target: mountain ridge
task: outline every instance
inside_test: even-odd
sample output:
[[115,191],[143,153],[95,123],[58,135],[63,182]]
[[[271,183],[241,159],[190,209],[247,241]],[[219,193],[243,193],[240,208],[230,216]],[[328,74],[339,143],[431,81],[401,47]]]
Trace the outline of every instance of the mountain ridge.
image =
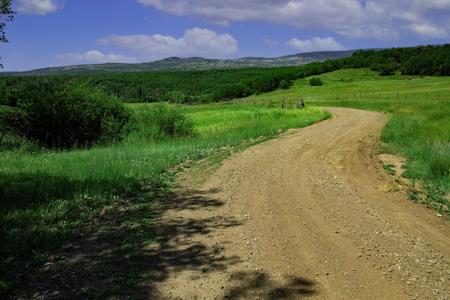
[[25,71],[13,72],[0,72],[0,76],[41,76],[64,75],[73,75],[91,73],[130,72],[172,71],[204,70],[213,69],[227,69],[250,68],[254,67],[263,68],[297,66],[303,65],[308,63],[324,61],[330,59],[337,59],[351,56],[356,50],[346,50],[342,51],[323,51],[303,53],[270,58],[266,57],[245,57],[233,59],[214,59],[199,57],[192,57],[184,58],[174,56],[151,62],[137,63],[115,63],[93,64],[84,64],[42,68]]

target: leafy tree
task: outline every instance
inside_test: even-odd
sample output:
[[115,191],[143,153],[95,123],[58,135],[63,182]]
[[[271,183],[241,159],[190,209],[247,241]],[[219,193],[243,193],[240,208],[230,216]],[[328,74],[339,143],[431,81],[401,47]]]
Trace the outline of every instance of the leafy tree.
[[[6,23],[13,20],[15,12],[12,10],[11,6],[12,0],[0,0],[0,42],[8,42],[8,40],[5,31]],[[4,68],[2,64],[0,64],[0,68]]]
[[48,148],[63,148],[91,146],[96,143],[104,143],[113,142],[120,139],[124,136],[126,126],[130,119],[130,113],[118,99],[107,94],[100,90],[88,87],[84,84],[43,79],[44,80],[24,83],[10,96],[9,102],[13,105],[3,107],[0,111],[0,125],[3,131],[17,134]]
[[169,91],[166,96],[168,102],[177,103],[185,103],[186,99],[186,94],[181,91]]
[[8,40],[5,32],[6,22],[12,21],[14,17],[15,12],[12,10],[11,5],[12,0],[0,0],[0,42],[7,42]]
[[309,81],[310,86],[322,86],[323,84],[322,80],[320,78],[314,77],[315,78],[311,78]]
[[287,80],[283,79],[284,80],[281,80],[279,84],[279,88],[284,89],[288,89],[289,87],[289,82]]

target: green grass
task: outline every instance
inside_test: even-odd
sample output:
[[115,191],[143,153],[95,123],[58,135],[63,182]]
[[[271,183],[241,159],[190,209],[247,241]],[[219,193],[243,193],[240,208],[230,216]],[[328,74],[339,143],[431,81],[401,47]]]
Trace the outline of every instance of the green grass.
[[389,174],[393,176],[397,175],[396,174],[395,166],[391,164],[384,164],[383,167],[385,171]]
[[375,72],[368,69],[345,69],[321,75],[323,86],[313,87],[309,85],[308,78],[296,81],[292,88],[249,97],[238,102],[276,106],[280,106],[283,102],[286,106],[293,106],[300,98],[304,98],[307,103],[320,106],[336,106],[389,112],[392,116],[381,133],[382,147],[386,152],[405,156],[408,160],[405,175],[413,179],[423,181],[428,191],[428,195],[420,201],[450,216],[444,206],[450,206],[445,196],[450,194],[450,77],[424,77],[395,75],[382,77]]
[[449,101],[450,89],[450,77],[431,77],[403,76],[399,75],[389,76],[380,76],[377,72],[365,68],[361,69],[344,69],[314,77],[322,78],[323,86],[309,86],[309,78],[296,81],[289,90],[279,90],[239,100],[244,102],[253,101],[258,102],[274,100],[296,101],[302,96],[306,101],[325,102],[343,101],[374,102],[369,105],[384,109],[386,103],[379,101],[384,101],[405,103],[436,100]]
[[[244,105],[206,105],[182,107],[193,119],[197,133],[196,137],[153,141],[136,138],[128,139],[122,143],[106,147],[98,147],[87,150],[77,150],[57,152],[38,149],[31,153],[25,149],[1,150],[0,161],[0,207],[1,218],[0,247],[1,260],[14,261],[16,265],[5,263],[1,271],[12,270],[16,272],[26,261],[51,251],[73,236],[104,207],[122,198],[130,198],[138,193],[143,186],[155,190],[166,188],[173,175],[170,171],[174,166],[186,160],[195,160],[218,152],[223,146],[235,146],[254,141],[261,137],[270,138],[282,130],[306,126],[328,117],[329,114],[316,108],[309,108],[305,110],[284,110]],[[141,110],[143,105],[129,106],[137,112]],[[115,251],[126,251],[127,247]]]

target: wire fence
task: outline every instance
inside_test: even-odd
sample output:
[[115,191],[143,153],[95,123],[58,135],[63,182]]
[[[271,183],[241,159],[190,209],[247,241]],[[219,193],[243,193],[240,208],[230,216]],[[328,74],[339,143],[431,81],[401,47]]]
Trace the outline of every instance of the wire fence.
[[347,102],[374,102],[374,101],[395,103],[408,104],[425,104],[431,101],[436,104],[441,102],[443,103],[450,104],[450,93],[440,91],[438,92],[426,92],[422,93],[418,92],[410,93],[394,93],[390,92],[382,93],[357,92],[353,93],[340,93],[332,94],[310,95],[303,95],[299,94],[298,96],[293,95],[285,96],[255,96],[247,98],[237,99],[231,101],[230,104],[235,104],[260,105],[268,107],[276,108],[291,109],[300,108],[302,101],[309,103],[334,102],[332,103]]

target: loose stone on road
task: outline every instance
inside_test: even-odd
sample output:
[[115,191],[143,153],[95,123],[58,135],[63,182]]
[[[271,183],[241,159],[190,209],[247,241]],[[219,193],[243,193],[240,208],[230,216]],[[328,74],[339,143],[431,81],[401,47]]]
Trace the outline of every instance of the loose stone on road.
[[295,299],[305,297],[327,299],[448,299],[450,276],[450,234],[448,222],[437,217],[433,211],[409,201],[403,191],[384,191],[378,187],[388,184],[393,180],[384,170],[376,156],[379,133],[388,118],[384,114],[350,109],[330,108],[332,119],[305,128],[292,131],[273,140],[256,145],[229,158],[199,187],[190,186],[190,171],[180,177],[181,185],[177,192],[182,193],[186,190],[197,190],[202,199],[220,200],[221,205],[199,209],[171,210],[162,217],[168,220],[191,220],[199,223],[214,220],[215,230],[184,235],[185,242],[178,241],[173,247],[199,245],[217,250],[211,253],[217,260],[226,259],[227,264],[205,270],[194,267],[171,272],[166,280],[157,287],[162,297],[188,299],[213,299],[228,298],[273,299],[282,298]]

